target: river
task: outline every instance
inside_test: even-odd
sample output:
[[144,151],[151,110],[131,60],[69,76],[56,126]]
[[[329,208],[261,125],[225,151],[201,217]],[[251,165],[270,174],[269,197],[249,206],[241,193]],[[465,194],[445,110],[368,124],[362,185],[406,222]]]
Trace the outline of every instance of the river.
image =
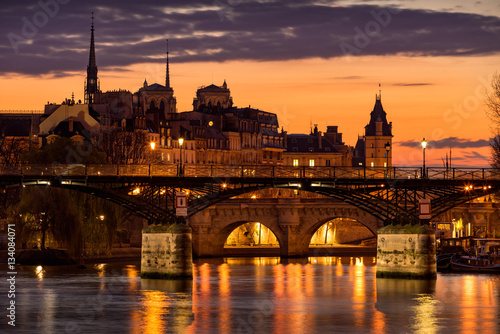
[[140,263],[112,263],[90,264],[87,269],[79,270],[75,266],[53,267],[18,267],[16,281],[16,330],[4,323],[9,333],[260,333],[500,333],[500,275],[439,274],[434,281],[382,279],[375,278],[375,257],[319,257],[299,260],[281,260],[277,258],[245,258],[201,259],[195,260],[193,281],[140,280]]

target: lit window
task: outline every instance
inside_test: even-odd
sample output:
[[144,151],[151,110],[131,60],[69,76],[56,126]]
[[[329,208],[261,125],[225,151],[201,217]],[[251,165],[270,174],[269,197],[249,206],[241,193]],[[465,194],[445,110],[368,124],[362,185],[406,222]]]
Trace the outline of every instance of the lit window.
[[299,159],[293,159],[293,166],[299,166]]
[[384,163],[384,167],[387,167],[387,163],[385,161]]
[[374,162],[371,162],[371,167],[374,167]]
[[313,159],[309,159],[309,165],[310,167],[314,167],[315,163],[315,160]]

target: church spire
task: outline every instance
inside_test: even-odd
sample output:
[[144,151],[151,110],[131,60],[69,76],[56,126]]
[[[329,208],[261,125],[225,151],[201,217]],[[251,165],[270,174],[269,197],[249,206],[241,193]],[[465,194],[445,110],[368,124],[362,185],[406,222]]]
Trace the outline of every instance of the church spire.
[[168,38],[166,41],[167,52],[166,50],[166,83],[165,87],[170,88],[170,82],[169,65],[169,55],[168,42]]
[[91,37],[89,57],[89,63],[87,67],[87,76],[85,86],[85,103],[90,104],[95,103],[95,95],[99,90],[99,84],[97,75],[98,71],[96,63],[95,51],[94,38],[94,13],[92,11]]

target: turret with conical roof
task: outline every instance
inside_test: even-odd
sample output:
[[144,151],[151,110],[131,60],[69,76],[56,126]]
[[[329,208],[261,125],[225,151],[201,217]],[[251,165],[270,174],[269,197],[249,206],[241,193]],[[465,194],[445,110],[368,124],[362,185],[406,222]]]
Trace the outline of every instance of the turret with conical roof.
[[392,136],[392,123],[388,123],[386,117],[387,115],[383,108],[381,101],[381,96],[380,94],[376,96],[375,106],[370,114],[370,120],[369,124],[365,128],[365,136],[374,136],[378,135],[387,136]]
[[372,112],[370,114],[370,121],[366,127],[365,125],[365,166],[370,167],[392,167],[392,122],[388,123],[387,120],[387,115],[382,106],[381,99],[381,92],[376,97],[375,105]]
[[392,122],[387,122],[387,115],[382,106],[381,99],[381,92],[376,97],[375,105],[370,115],[370,121],[365,127],[365,135],[358,139],[354,152],[353,165],[355,166],[378,167],[392,167]]

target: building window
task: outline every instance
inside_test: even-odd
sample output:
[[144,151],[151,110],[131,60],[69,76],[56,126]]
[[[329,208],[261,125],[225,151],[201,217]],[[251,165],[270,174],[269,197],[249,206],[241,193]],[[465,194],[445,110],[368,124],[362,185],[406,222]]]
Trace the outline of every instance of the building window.
[[298,152],[298,147],[293,147],[293,151],[296,152]]
[[293,166],[299,166],[299,159],[293,159]]
[[309,159],[309,167],[314,167],[315,163],[315,160],[313,159]]
[[384,153],[384,158],[387,158],[387,153]]
[[291,142],[293,143],[297,143],[297,140],[294,138],[292,138]]
[[387,167],[387,163],[385,161],[384,163],[384,167]]
[[310,147],[309,150],[309,152],[314,152],[314,148]]
[[374,153],[371,153],[371,158],[375,157],[374,156]]
[[371,162],[371,167],[374,167],[374,162]]
[[375,147],[374,146],[373,142],[372,144],[371,142],[371,148]]
[[331,163],[330,164],[330,160],[327,159],[325,162],[327,167],[330,167]]

